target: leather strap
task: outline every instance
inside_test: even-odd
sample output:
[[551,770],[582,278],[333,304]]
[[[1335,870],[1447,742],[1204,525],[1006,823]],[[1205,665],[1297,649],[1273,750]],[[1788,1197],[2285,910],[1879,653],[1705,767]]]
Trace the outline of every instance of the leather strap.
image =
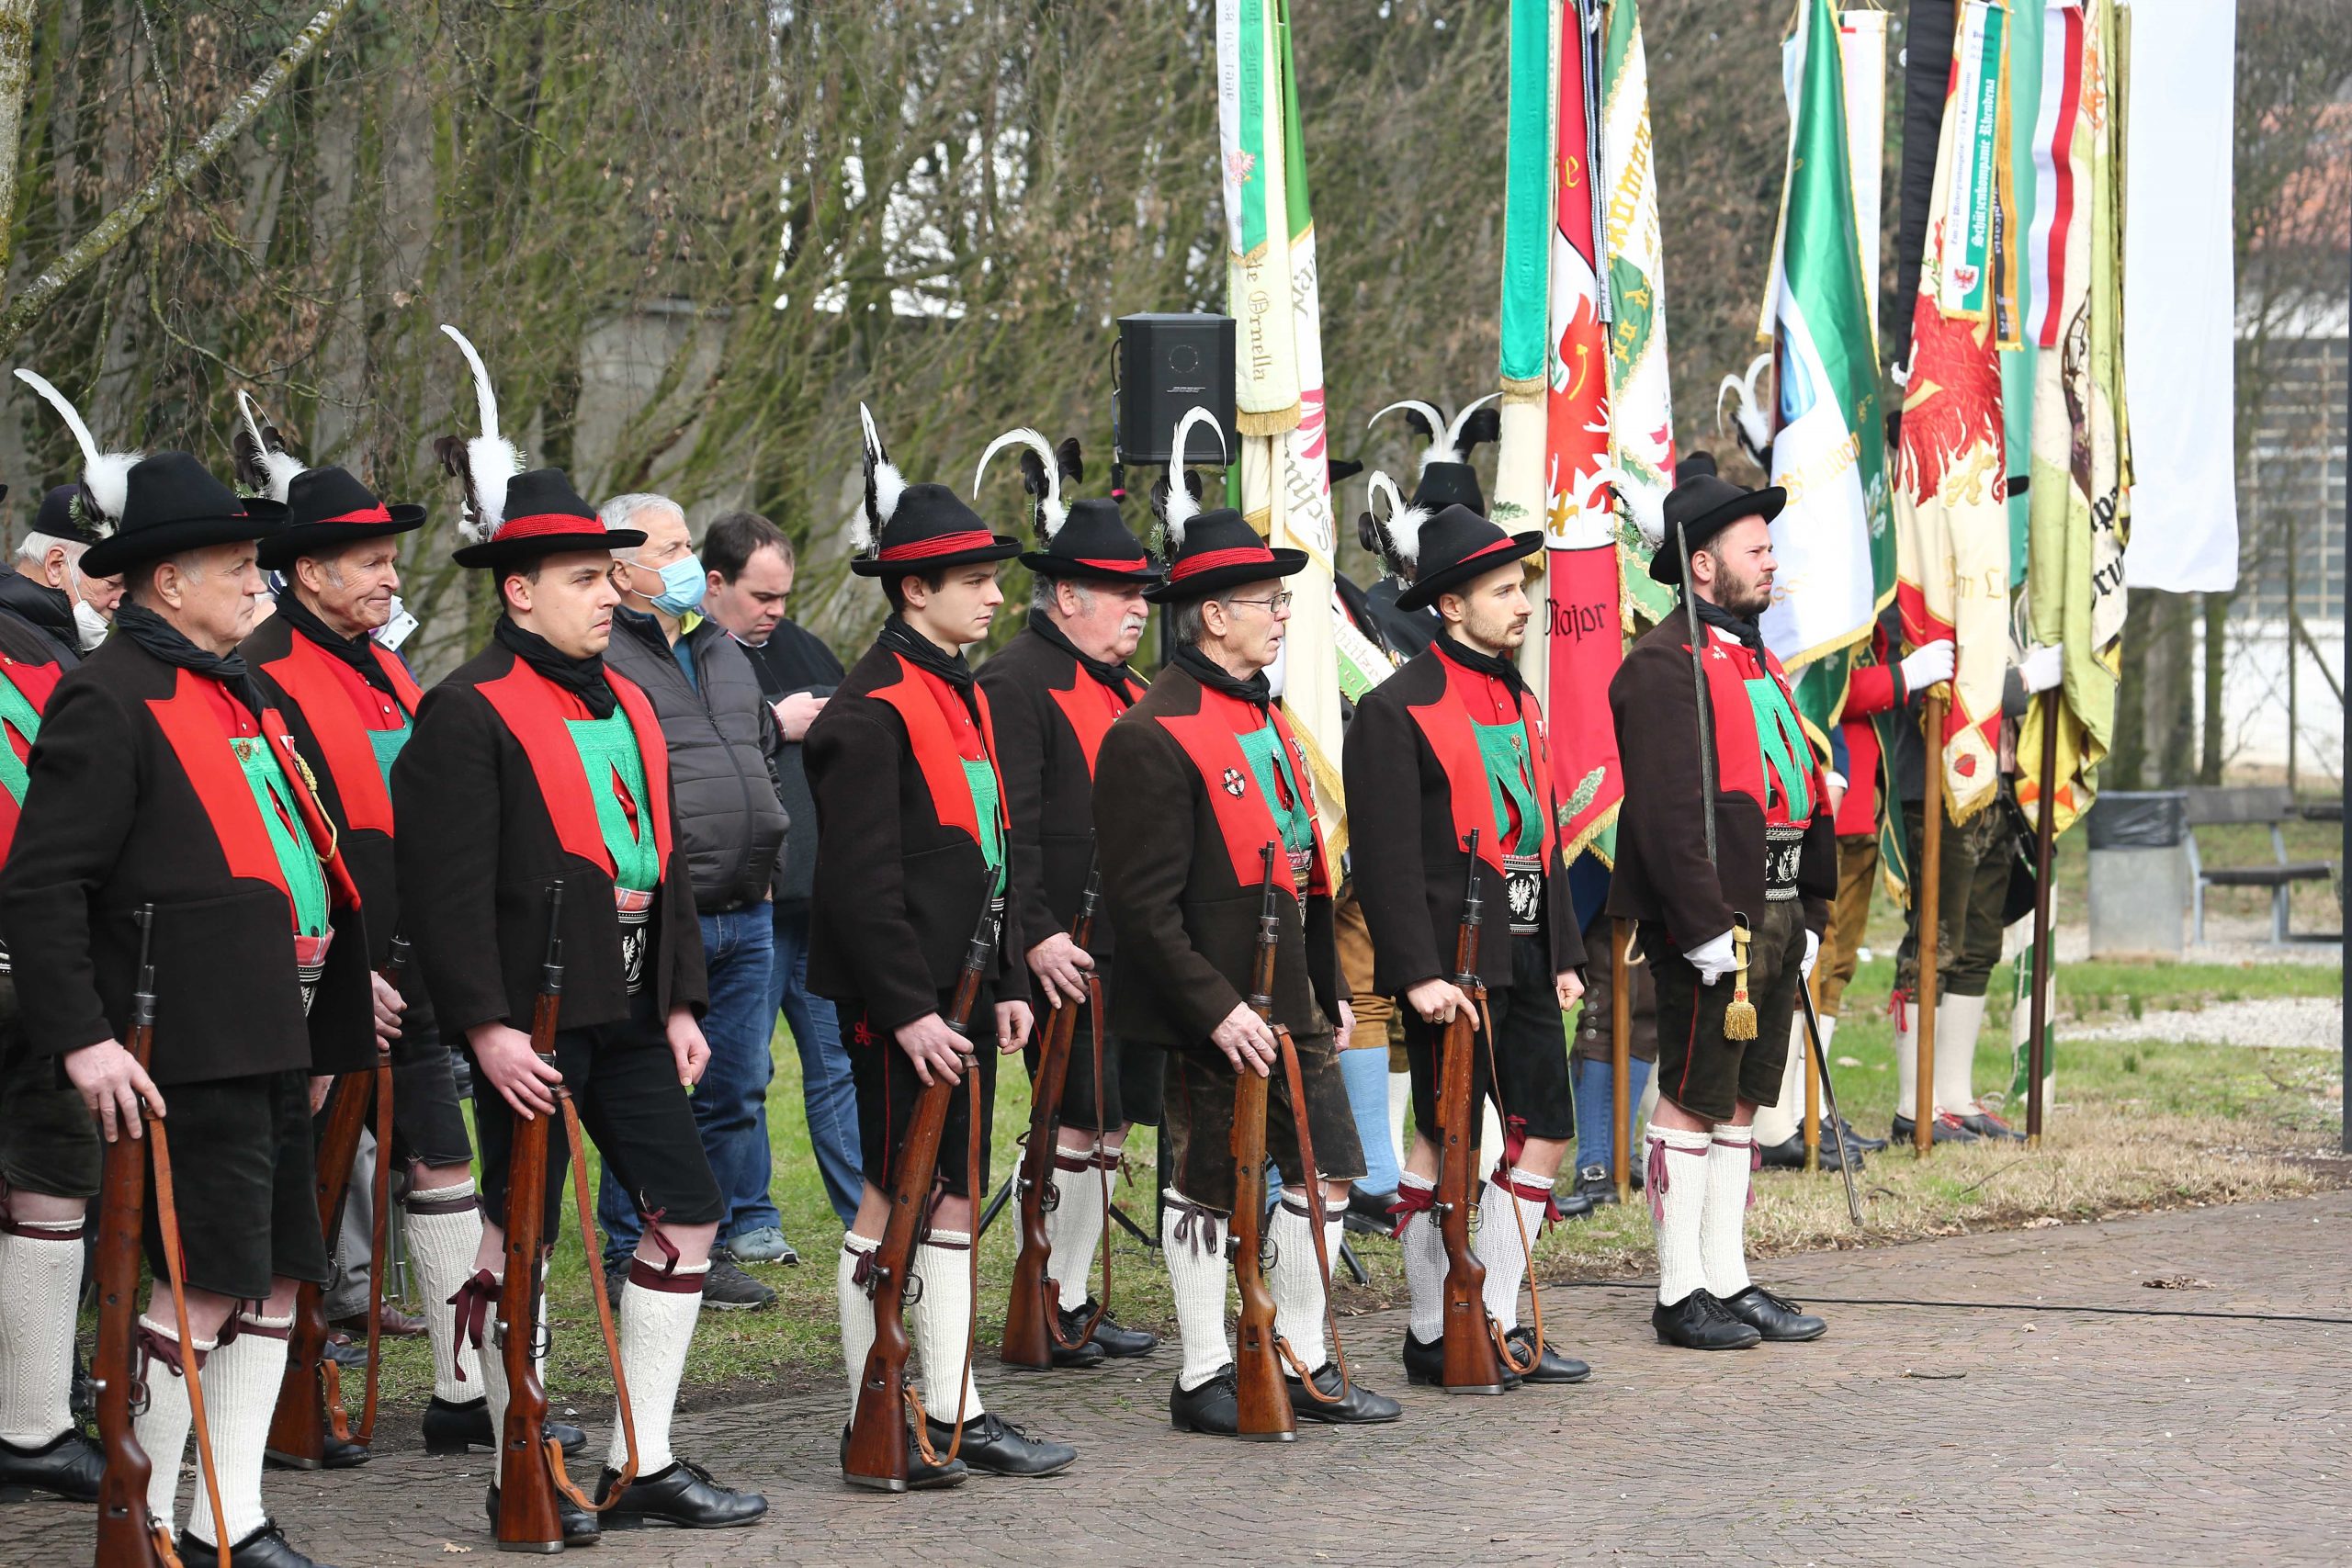
[[[1112,1227],[1109,1218],[1112,1166],[1104,1161],[1101,1140],[1106,1132],[1103,1093],[1104,1040],[1103,1017],[1104,997],[1098,975],[1090,969],[1087,976],[1089,1021],[1093,1067],[1093,1089],[1096,1149],[1091,1163],[1095,1166],[1104,1211],[1101,1249],[1102,1283],[1095,1312],[1074,1339],[1064,1338],[1059,1325],[1058,1292],[1052,1290],[1045,1316],[1048,1337],[1062,1348],[1072,1349],[1089,1340],[1107,1314],[1111,1293],[1112,1251]],[[1057,1107],[1056,1133],[1058,1129],[1058,1111]]]
[[[185,1268],[167,1137],[162,1118],[147,1112],[147,1134],[153,1170],[159,1227],[177,1336],[184,1353],[194,1344],[186,1302]],[[199,1375],[184,1375],[198,1457],[215,1529],[217,1568],[232,1568],[232,1541],[227,1531],[220,1480]]]
[[384,1278],[389,1259],[389,1216],[392,1156],[393,1093],[389,1044],[378,1039],[373,1088],[377,1152],[372,1187],[373,1196],[370,1248],[371,1266],[367,1310],[368,1339],[362,1413],[356,1430],[351,1427],[340,1392],[340,1368],[331,1356],[321,1360],[329,1427],[340,1441],[371,1447],[378,1414],[382,1352],[381,1337]]
[[[1493,1179],[1505,1181],[1506,1192],[1521,1243],[1533,1327],[1532,1340],[1524,1363],[1514,1357],[1510,1341],[1490,1313],[1485,1314],[1488,1334],[1506,1370],[1524,1379],[1536,1369],[1546,1348],[1540,1293],[1533,1271],[1532,1240],[1515,1194],[1509,1190],[1506,1174]],[[1507,1129],[1511,1122],[1504,1097],[1487,987],[1481,982],[1476,988],[1480,1030],[1485,1041],[1489,1068],[1489,1091],[1495,1100],[1499,1120]]]
[[1331,1292],[1331,1271],[1323,1218],[1324,1201],[1319,1165],[1315,1156],[1301,1067],[1294,1039],[1286,1027],[1277,1025],[1274,1030],[1292,1109],[1304,1180],[1311,1190],[1311,1212],[1308,1226],[1323,1287],[1327,1329],[1331,1338],[1332,1362],[1340,1368],[1341,1385],[1339,1394],[1325,1396],[1287,1341],[1277,1337],[1277,1349],[1299,1377],[1303,1388],[1317,1404],[1337,1404],[1351,1393],[1351,1376],[1340,1340]]
[[[615,1384],[618,1415],[624,1434],[626,1460],[602,1505],[584,1495],[567,1473],[561,1444],[559,1438],[543,1435],[543,1450],[558,1491],[588,1513],[602,1513],[616,1504],[638,1474],[640,1457],[612,1305],[602,1269],[593,1266],[587,1270]],[[559,1082],[553,1091],[561,1108],[574,1190],[575,1208],[585,1254],[593,1262],[599,1249],[594,1221],[594,1202],[589,1189],[583,1136],[577,1107],[566,1085]]]

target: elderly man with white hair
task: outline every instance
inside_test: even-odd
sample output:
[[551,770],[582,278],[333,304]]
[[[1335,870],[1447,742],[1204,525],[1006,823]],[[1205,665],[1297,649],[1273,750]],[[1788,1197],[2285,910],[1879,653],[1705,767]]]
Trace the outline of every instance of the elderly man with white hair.
[[[789,824],[774,773],[783,739],[747,655],[721,626],[699,614],[708,581],[681,507],[660,494],[632,493],[612,498],[600,510],[605,527],[643,532],[644,543],[614,552],[622,595],[605,660],[645,690],[667,742],[678,829],[686,853],[703,938],[710,996],[703,1028],[712,1056],[694,1097],[694,1111],[712,1170],[727,1204],[702,1301],[706,1310],[754,1309],[773,1304],[775,1291],[745,1273],[740,1263],[797,1263],[769,1191],[771,1169],[765,1100],[773,1071],[770,987],[774,948],[772,884]],[[599,1202],[609,1271],[625,1272],[642,1229],[639,1202],[606,1169]]]
[[69,670],[106,637],[124,588],[121,576],[92,576],[80,570],[85,551],[100,537],[90,530],[77,502],[79,485],[55,486],[43,496],[33,526],[16,547],[12,571],[0,576],[0,612],[26,624],[53,646],[58,662]]

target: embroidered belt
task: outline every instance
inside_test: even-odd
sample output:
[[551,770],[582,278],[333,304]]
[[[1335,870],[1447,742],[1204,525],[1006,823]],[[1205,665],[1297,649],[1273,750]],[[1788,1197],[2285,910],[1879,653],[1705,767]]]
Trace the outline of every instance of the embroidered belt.
[[1797,879],[1804,833],[1804,829],[1790,826],[1769,826],[1766,830],[1765,881],[1767,900],[1773,902],[1794,900],[1798,896]]
[[1503,861],[1510,931],[1513,935],[1533,935],[1541,930],[1544,914],[1544,867],[1541,856],[1506,855]]
[[640,993],[645,985],[644,961],[648,943],[648,925],[652,899],[652,893],[616,887],[615,891],[624,961],[625,991],[631,996]]
[[331,926],[316,938],[297,934],[294,939],[297,962],[297,976],[306,1018],[312,1009],[316,993],[335,933]]

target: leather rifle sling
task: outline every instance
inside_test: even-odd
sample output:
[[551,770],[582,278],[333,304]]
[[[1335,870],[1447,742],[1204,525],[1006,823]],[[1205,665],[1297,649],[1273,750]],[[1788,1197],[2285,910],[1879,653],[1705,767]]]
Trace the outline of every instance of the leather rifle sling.
[[188,1397],[204,1490],[208,1495],[215,1529],[218,1568],[231,1568],[232,1541],[227,1531],[218,1469],[193,1342],[185,1294],[184,1263],[168,1142],[162,1117],[148,1114],[147,1127],[154,1179],[158,1224],[182,1358],[181,1371]]
[[[567,1475],[560,1439],[542,1433],[542,1448],[556,1488],[565,1498],[592,1514],[608,1510],[620,1499],[638,1474],[640,1459],[631,1405],[611,1303],[602,1268],[593,1266],[587,1270],[615,1384],[618,1416],[624,1434],[626,1459],[603,1505],[590,1500]],[[594,1262],[599,1250],[593,1217],[595,1206],[587,1181],[584,1143],[578,1110],[567,1086],[560,1082],[553,1090],[561,1109],[569,1152],[576,1210],[585,1255]]]
[[[1533,1271],[1532,1245],[1516,1191],[1509,1186],[1509,1168],[1507,1165],[1498,1179],[1504,1182],[1525,1261],[1534,1334],[1532,1346],[1524,1365],[1514,1358],[1506,1337],[1491,1314],[1487,1314],[1488,1332],[1505,1369],[1523,1378],[1532,1372],[1540,1362],[1545,1348],[1541,1300]],[[1489,1068],[1489,1091],[1496,1103],[1498,1117],[1508,1137],[1510,1118],[1504,1099],[1487,994],[1482,983],[1477,995],[1479,1028],[1485,1038]]]
[[1072,1350],[1089,1340],[1107,1314],[1111,1288],[1112,1238],[1109,1213],[1111,1187],[1110,1166],[1103,1163],[1104,1104],[1102,1087],[1103,1055],[1102,992],[1099,977],[1090,970],[1087,979],[1089,1018],[1093,1066],[1093,1090],[1096,1147],[1093,1157],[1104,1213],[1101,1248],[1102,1284],[1094,1313],[1076,1338],[1065,1339],[1060,1331],[1057,1293],[1046,1311],[1046,1331],[1056,1346]]
[[392,1093],[389,1047],[379,1041],[376,1066],[372,1068],[377,1155],[372,1186],[371,1264],[367,1315],[368,1345],[362,1414],[356,1431],[351,1426],[341,1397],[339,1368],[331,1357],[321,1359],[327,1416],[331,1430],[339,1440],[369,1448],[376,1423],[380,1382],[383,1280],[388,1260],[391,1151]]
[[1301,1069],[1294,1039],[1285,1026],[1274,1029],[1291,1104],[1303,1178],[1312,1207],[1308,1228],[1323,1286],[1326,1324],[1332,1341],[1332,1362],[1340,1368],[1341,1385],[1339,1394],[1325,1395],[1285,1339],[1275,1341],[1284,1359],[1300,1377],[1301,1385],[1317,1404],[1338,1404],[1351,1393],[1351,1375],[1340,1341],[1331,1291],[1331,1268],[1326,1238],[1322,1179],[1314,1150]]

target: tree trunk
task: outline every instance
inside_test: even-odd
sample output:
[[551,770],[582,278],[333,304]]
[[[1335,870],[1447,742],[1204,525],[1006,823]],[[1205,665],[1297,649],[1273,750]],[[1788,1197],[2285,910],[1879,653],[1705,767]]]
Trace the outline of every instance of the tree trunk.
[[2207,593],[2202,596],[2203,637],[2201,720],[2202,724],[2198,784],[2210,786],[2221,784],[2226,720],[2223,716],[2225,642],[2228,616],[2235,593]]
[[0,279],[5,279],[11,256],[17,198],[21,116],[33,51],[35,0],[0,0]]

